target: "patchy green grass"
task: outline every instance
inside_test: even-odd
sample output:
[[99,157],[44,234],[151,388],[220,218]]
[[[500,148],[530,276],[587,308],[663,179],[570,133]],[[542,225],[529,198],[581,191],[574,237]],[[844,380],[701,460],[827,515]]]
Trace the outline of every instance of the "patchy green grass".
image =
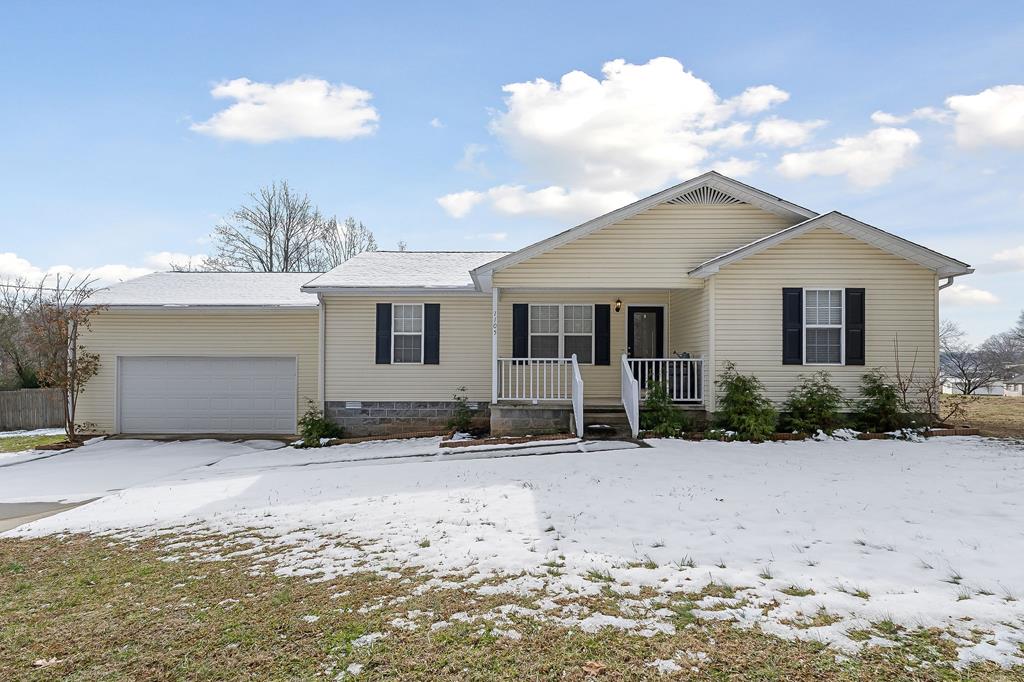
[[67,440],[65,436],[62,434],[54,436],[15,436],[4,438],[0,438],[0,452],[18,452],[31,450],[44,445],[49,445]]
[[[677,651],[706,652],[708,657],[691,670],[691,662],[680,658],[688,678],[708,680],[871,680],[1024,679],[1024,671],[1003,671],[992,665],[976,665],[962,672],[951,669],[957,653],[940,631],[902,632],[886,621],[874,625],[874,632],[897,635],[895,648],[869,648],[858,656],[844,660],[818,642],[791,642],[694,615],[695,601],[704,595],[734,595],[735,588],[715,584],[698,593],[675,596],[669,603],[677,633],[647,637],[608,628],[590,634],[511,612],[508,623],[481,619],[503,605],[537,609],[536,598],[480,593],[470,586],[418,591],[428,576],[407,570],[398,579],[367,573],[316,582],[252,570],[260,565],[246,556],[214,561],[167,561],[156,540],[126,547],[104,538],[78,538],[0,541],[0,680],[114,680],[333,679],[353,663],[364,666],[357,679],[388,680],[650,679],[656,675],[645,663],[675,657]],[[583,605],[591,612],[618,614],[621,596],[608,589],[599,595],[557,597],[559,606]],[[833,618],[822,610],[811,622],[831,625]],[[415,622],[415,628],[399,627],[397,619]],[[655,595],[644,589],[638,599]],[[377,632],[385,637],[367,642]]]
[[808,588],[803,588],[795,585],[791,585],[780,590],[781,592],[790,596],[799,597],[811,596],[815,594],[815,590]]

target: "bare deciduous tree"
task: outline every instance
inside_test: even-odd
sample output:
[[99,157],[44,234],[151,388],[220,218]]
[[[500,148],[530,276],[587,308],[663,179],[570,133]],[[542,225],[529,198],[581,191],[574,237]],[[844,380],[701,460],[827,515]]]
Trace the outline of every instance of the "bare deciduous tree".
[[29,345],[40,357],[39,378],[44,384],[61,389],[63,393],[66,436],[71,443],[77,441],[76,411],[79,397],[84,386],[99,370],[101,357],[88,351],[80,342],[80,332],[89,328],[91,317],[103,307],[87,304],[94,291],[92,287],[95,281],[85,277],[57,275],[52,287],[47,287],[45,278],[40,284],[34,310],[29,314]]
[[[214,228],[213,237],[215,253],[202,264],[201,269],[219,271],[264,272],[323,272],[364,251],[373,251],[377,248],[373,232],[350,217],[340,225],[336,217],[325,218],[307,196],[294,191],[286,181],[272,183],[249,195],[249,202],[233,212],[230,217]],[[177,270],[191,270],[193,264],[176,264],[171,267]]]
[[1013,331],[1009,331],[993,335],[980,345],[978,352],[982,355],[983,361],[989,365],[999,381],[1008,379],[1018,372],[1014,369],[1024,362],[1024,344],[1017,337]]
[[956,390],[968,396],[980,389],[989,387],[1000,378],[1002,370],[988,354],[975,347],[966,340],[966,333],[955,323],[944,321],[940,328],[940,342],[941,364],[943,374],[951,380]]
[[339,225],[336,218],[332,217],[324,223],[324,241],[326,248],[327,261],[324,269],[329,269],[352,258],[360,253],[377,251],[377,244],[374,234],[360,222],[351,217],[347,218],[343,223]]

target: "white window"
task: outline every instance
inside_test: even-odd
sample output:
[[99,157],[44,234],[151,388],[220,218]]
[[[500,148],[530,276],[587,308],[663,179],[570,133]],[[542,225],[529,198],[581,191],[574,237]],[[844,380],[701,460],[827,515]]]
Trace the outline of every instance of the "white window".
[[392,331],[392,344],[393,362],[397,364],[408,363],[416,364],[422,363],[423,355],[423,304],[394,304],[393,308]]
[[580,363],[588,364],[593,362],[594,307],[588,304],[531,304],[529,329],[530,337],[530,358],[544,359],[569,358],[575,353]]
[[839,365],[843,363],[844,312],[843,305],[844,291],[840,289],[804,289],[804,364]]

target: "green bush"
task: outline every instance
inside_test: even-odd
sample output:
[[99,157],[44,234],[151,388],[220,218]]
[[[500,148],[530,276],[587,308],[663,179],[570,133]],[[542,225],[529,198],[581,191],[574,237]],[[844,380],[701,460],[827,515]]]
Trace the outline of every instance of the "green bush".
[[452,397],[454,404],[452,416],[448,423],[448,429],[464,433],[470,430],[472,422],[473,412],[469,407],[466,395],[467,390],[465,386],[461,386],[457,388]]
[[801,375],[801,384],[791,390],[784,406],[781,420],[784,430],[807,434],[816,434],[819,430],[829,434],[843,426],[844,420],[841,411],[846,403],[839,388],[832,384],[830,372],[821,370],[811,375]]
[[716,416],[716,425],[720,428],[735,432],[737,439],[759,442],[771,437],[775,432],[777,417],[776,411],[771,403],[764,395],[764,386],[756,377],[737,373],[734,363],[728,362],[722,375],[716,384],[723,393]]
[[322,438],[339,438],[344,436],[344,429],[327,418],[313,400],[309,400],[306,412],[298,421],[299,433],[305,447],[320,447]]
[[652,381],[647,384],[647,393],[640,416],[641,428],[656,437],[665,438],[671,438],[680,436],[682,432],[692,429],[692,424],[690,420],[676,409],[671,400],[666,382]]
[[888,380],[880,370],[876,369],[865,374],[862,378],[862,396],[857,415],[858,425],[863,431],[884,432],[894,431],[911,426],[912,418],[903,407],[898,388]]

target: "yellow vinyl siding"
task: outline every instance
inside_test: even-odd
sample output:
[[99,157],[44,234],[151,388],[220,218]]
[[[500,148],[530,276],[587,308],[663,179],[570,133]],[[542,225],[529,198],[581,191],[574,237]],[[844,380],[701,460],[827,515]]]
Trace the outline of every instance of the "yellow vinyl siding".
[[746,204],[698,206],[662,204],[633,217],[494,273],[493,284],[500,287],[607,288],[655,288],[702,287],[702,281],[688,278],[687,272],[705,261],[794,224],[795,220],[788,220]]
[[[801,376],[825,368],[848,398],[858,398],[861,375],[867,370],[877,367],[894,377],[895,365],[894,342],[898,334],[902,370],[907,373],[913,364],[920,379],[937,367],[936,309],[937,283],[935,272],[835,231],[823,227],[724,268],[714,276],[715,318],[714,360],[719,374],[728,360],[735,363],[739,372],[754,374],[765,384],[769,398],[781,403]],[[782,287],[830,288],[865,287],[866,364],[862,366],[782,365]]]
[[[499,357],[512,357],[512,306],[517,303],[562,304],[607,304],[611,305],[610,328],[610,364],[606,366],[581,365],[580,369],[584,385],[584,396],[587,401],[618,402],[621,398],[621,376],[620,359],[627,347],[626,314],[628,305],[668,305],[670,292],[662,290],[624,292],[620,295],[582,290],[568,290],[564,292],[514,292],[502,293],[500,302],[499,325]],[[672,310],[666,310],[666,346],[672,348],[670,335]],[[621,312],[615,312],[614,304],[617,297],[623,301]]]
[[315,308],[300,309],[271,309],[248,311],[224,310],[140,310],[108,309],[97,314],[83,340],[86,350],[100,355],[101,364],[99,372],[86,386],[78,404],[77,419],[79,423],[93,423],[101,432],[113,432],[115,425],[117,369],[117,356],[297,356],[298,386],[298,414],[303,414],[309,399],[316,401],[318,382],[318,313]]
[[[327,296],[323,297],[325,307],[325,401],[358,401],[450,401],[457,387],[466,386],[470,401],[490,402],[491,392],[491,296],[387,297]],[[436,365],[406,364],[375,364],[376,303],[436,303],[440,305],[440,362]]]
[[670,292],[669,356],[675,353],[689,353],[691,357],[706,357],[708,352],[707,289],[675,289]]

